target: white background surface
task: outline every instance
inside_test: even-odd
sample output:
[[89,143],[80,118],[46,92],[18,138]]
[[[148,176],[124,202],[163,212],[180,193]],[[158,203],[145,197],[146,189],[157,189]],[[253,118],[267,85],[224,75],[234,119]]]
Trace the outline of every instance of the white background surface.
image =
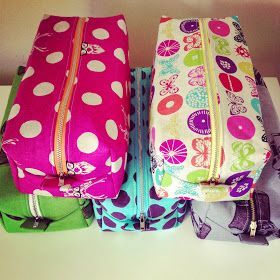
[[11,83],[14,72],[18,65],[26,63],[38,26],[43,14],[66,16],[83,16],[100,17],[124,14],[127,23],[129,38],[130,67],[152,65],[154,55],[160,16],[165,15],[177,18],[210,17],[218,18],[229,16],[238,15],[249,47],[254,66],[265,76],[280,76],[280,19],[279,15],[280,7],[280,0],[170,0],[78,0],[0,0],[0,66],[0,84],[7,85]]
[[[183,225],[176,229],[157,232],[125,232],[119,233],[101,232],[96,222],[88,229],[42,234],[8,234],[0,227],[0,280],[31,280],[35,279],[46,280],[73,280],[87,279],[100,280],[106,279],[119,280],[136,280],[140,279],[149,280],[203,279],[208,280],[212,279],[241,280],[245,279],[254,280],[264,280],[271,279],[276,280],[280,278],[280,240],[271,241],[270,246],[251,246],[238,243],[232,243],[202,240],[197,239],[192,228],[190,216],[187,216]],[[280,108],[280,88],[276,78],[265,78],[276,108]],[[0,119],[2,119],[10,87],[1,87],[0,88]]]

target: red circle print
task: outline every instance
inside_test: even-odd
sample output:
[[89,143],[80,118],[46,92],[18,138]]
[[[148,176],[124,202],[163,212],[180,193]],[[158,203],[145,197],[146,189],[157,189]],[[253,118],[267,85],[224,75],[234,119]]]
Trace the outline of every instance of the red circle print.
[[176,94],[174,94],[165,98],[160,101],[157,108],[159,113],[163,115],[168,115],[173,113],[179,110],[181,107],[183,103],[183,99],[180,95]]
[[243,88],[243,86],[240,80],[237,78],[235,76],[224,73],[220,73],[219,76],[220,81],[225,88],[230,91],[236,92],[240,92]]

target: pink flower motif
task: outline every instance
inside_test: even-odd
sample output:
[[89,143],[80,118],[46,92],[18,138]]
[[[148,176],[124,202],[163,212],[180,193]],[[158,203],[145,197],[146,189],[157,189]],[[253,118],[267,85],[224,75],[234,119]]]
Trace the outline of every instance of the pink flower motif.
[[174,40],[166,40],[162,42],[161,42],[158,47],[157,50],[158,55],[166,57],[170,56],[178,52],[180,48],[180,43]]
[[179,88],[174,84],[178,76],[178,74],[174,74],[176,75],[173,75],[167,79],[163,79],[160,81],[160,85],[164,88],[160,91],[160,95],[163,96],[167,94],[174,94],[178,92],[179,90]]
[[188,77],[190,77],[191,78],[188,83],[193,86],[201,86],[205,87],[206,86],[205,75],[204,66],[198,66],[198,67],[192,70],[188,73]]
[[181,141],[177,139],[171,139],[164,141],[160,146],[160,151],[163,155],[164,159],[168,162],[172,164],[180,164],[185,161],[185,160],[187,156],[187,149],[184,143]]
[[200,32],[196,32],[196,33],[189,35],[185,36],[183,40],[187,45],[184,48],[185,51],[188,51],[194,48],[201,48],[202,46],[202,44]]
[[193,139],[192,144],[193,149],[196,151],[196,155],[192,158],[191,162],[193,166],[198,167],[209,168],[210,166],[211,145],[211,138],[209,137],[206,137],[202,138],[197,138]]

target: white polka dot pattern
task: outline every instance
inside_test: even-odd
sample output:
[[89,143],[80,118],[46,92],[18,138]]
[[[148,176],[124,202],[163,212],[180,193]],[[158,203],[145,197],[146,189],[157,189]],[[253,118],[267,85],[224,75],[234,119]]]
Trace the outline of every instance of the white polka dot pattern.
[[116,161],[112,161],[111,164],[112,167],[111,168],[112,173],[116,173],[121,169],[122,163],[122,157],[119,157]]
[[54,152],[52,151],[49,155],[49,161],[53,167],[55,167],[54,158]]
[[77,146],[80,151],[87,154],[95,152],[98,147],[99,143],[98,139],[96,135],[90,132],[85,132],[78,137],[77,142]]
[[104,63],[98,60],[92,60],[88,62],[87,67],[90,71],[97,72],[101,72],[105,71],[106,67]]
[[52,53],[47,55],[46,60],[48,63],[53,64],[60,62],[63,58],[63,53],[61,52],[54,52]]
[[53,195],[49,192],[45,190],[37,189],[36,188],[33,192],[33,194],[38,195],[47,196],[51,196]]
[[21,179],[25,177],[23,170],[21,168],[17,167],[18,175],[19,178]]
[[111,157],[110,157],[106,160],[105,165],[107,166],[111,166]]
[[30,120],[32,121],[28,121],[22,124],[20,128],[20,133],[23,137],[28,138],[32,138],[36,137],[41,133],[42,129],[41,123],[35,120]]
[[53,28],[55,32],[58,32],[59,33],[67,31],[70,27],[70,24],[68,22],[64,21],[59,21],[61,22],[56,23]]
[[126,63],[125,55],[123,50],[122,48],[118,48],[114,50],[114,56],[124,64]]
[[33,67],[31,66],[29,66],[26,70],[26,71],[22,79],[22,81],[23,81],[28,78],[34,75],[35,71]]
[[123,88],[122,84],[118,81],[115,81],[111,83],[111,88],[121,99],[123,96]]
[[102,104],[102,98],[99,94],[90,92],[87,92],[82,95],[82,100],[85,104],[95,106]]
[[33,168],[25,168],[25,172],[26,171],[34,175],[43,176],[47,175],[43,172],[37,169]]
[[113,120],[107,120],[106,123],[106,131],[108,135],[108,136],[114,140],[116,140],[118,137],[118,128],[115,121]]
[[44,96],[49,94],[53,92],[54,90],[54,85],[52,83],[48,82],[43,82],[34,87],[33,92],[35,96]]
[[117,23],[119,27],[124,33],[126,36],[127,34],[127,30],[125,22],[123,19],[121,19],[117,21]]
[[92,35],[97,39],[98,39],[102,40],[107,39],[109,38],[109,34],[107,30],[102,28],[97,28],[99,29],[96,29],[92,31]]
[[11,109],[8,119],[9,120],[10,120],[16,117],[18,114],[20,110],[20,105],[18,104],[14,104]]

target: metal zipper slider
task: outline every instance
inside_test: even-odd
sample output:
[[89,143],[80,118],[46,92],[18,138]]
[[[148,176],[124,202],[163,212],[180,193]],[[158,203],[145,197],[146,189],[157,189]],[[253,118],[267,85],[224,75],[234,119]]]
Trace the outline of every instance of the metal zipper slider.
[[212,177],[209,182],[210,183],[210,187],[215,187],[216,183],[216,179]]
[[141,231],[145,231],[146,227],[145,225],[145,221],[146,219],[144,214],[142,212],[140,215],[140,229]]
[[251,218],[251,222],[249,227],[250,229],[250,237],[255,237],[256,235],[257,226],[256,217],[256,212],[254,200],[253,193],[252,193],[249,201],[251,210],[252,217]]
[[38,228],[40,222],[39,221],[39,217],[35,217],[34,223],[32,227],[33,228]]
[[64,185],[65,181],[64,183],[65,175],[64,173],[60,173],[59,178],[59,185],[60,187],[64,186]]
[[256,235],[257,226],[257,222],[255,221],[251,221],[250,226],[250,237],[255,237]]

